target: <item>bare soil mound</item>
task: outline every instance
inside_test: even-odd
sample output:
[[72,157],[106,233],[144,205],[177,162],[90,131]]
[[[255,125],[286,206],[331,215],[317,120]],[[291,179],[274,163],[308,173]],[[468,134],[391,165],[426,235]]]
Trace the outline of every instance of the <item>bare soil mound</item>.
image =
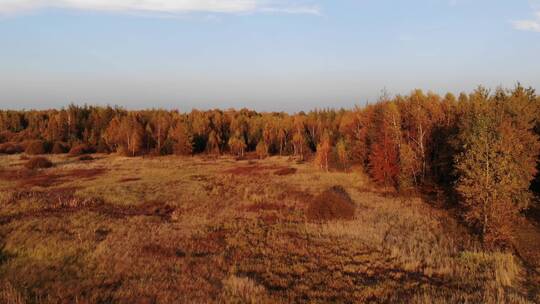
[[307,216],[310,221],[318,222],[336,220],[353,220],[356,207],[349,195],[343,187],[339,186],[333,186],[311,200],[307,210]]

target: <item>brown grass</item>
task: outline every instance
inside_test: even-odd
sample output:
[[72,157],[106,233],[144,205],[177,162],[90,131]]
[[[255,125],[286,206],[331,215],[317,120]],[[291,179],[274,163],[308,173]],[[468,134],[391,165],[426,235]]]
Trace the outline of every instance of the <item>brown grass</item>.
[[[277,176],[275,170],[291,167],[285,158],[271,158],[251,164],[273,169],[253,170],[253,174],[231,174],[229,170],[247,166],[226,157],[207,160],[198,157],[130,158],[107,155],[86,164],[60,156],[51,156],[57,167],[47,170],[21,170],[18,157],[0,156],[0,227],[0,281],[10,285],[10,298],[38,304],[76,303],[232,303],[538,303],[537,286],[527,265],[512,253],[484,252],[478,242],[446,210],[436,208],[420,198],[404,198],[371,189],[361,173],[321,172],[309,164],[298,165],[296,174]],[[305,221],[313,202],[326,196],[353,204],[358,210],[344,219]],[[37,179],[55,182],[47,188],[31,187]],[[529,242],[537,241],[531,233]]]
[[53,164],[50,160],[44,157],[34,157],[29,160],[28,161],[24,166],[28,169],[34,170],[35,169],[43,169],[50,168],[54,165]]
[[297,170],[296,168],[282,168],[284,169],[280,169],[274,172],[275,175],[282,176],[294,174],[298,171]]
[[344,188],[340,186],[333,186],[311,200],[307,212],[307,216],[309,220],[314,221],[345,220],[350,220],[354,218],[356,206]]

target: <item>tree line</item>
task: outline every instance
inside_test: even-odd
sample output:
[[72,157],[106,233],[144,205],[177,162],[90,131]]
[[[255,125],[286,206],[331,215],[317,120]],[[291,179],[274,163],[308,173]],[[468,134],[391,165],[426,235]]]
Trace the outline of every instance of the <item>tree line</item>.
[[260,113],[248,109],[234,110],[193,110],[188,113],[158,109],[138,111],[129,111],[119,107],[71,106],[60,110],[0,111],[0,153],[56,153],[115,152],[130,156],[149,154],[153,155],[231,154],[240,158],[252,153],[261,158],[271,155],[290,155],[302,160],[311,159],[323,170],[351,170],[362,167],[376,183],[403,191],[433,185],[446,189],[456,196],[464,218],[482,237],[485,244],[492,246],[506,246],[513,236],[512,224],[522,211],[529,208],[540,183],[536,173],[540,148],[538,137],[540,133],[540,99],[532,88],[525,88],[518,84],[512,90],[500,88],[493,91],[480,87],[469,94],[462,93],[457,97],[450,93],[443,96],[416,90],[407,95],[390,97],[382,96],[378,102],[347,110],[325,109],[289,114],[284,112]]

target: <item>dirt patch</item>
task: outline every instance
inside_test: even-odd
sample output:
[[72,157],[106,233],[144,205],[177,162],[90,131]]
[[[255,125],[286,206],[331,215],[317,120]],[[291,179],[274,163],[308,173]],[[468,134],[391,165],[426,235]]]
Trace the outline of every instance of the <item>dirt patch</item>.
[[349,195],[343,187],[339,186],[333,186],[311,200],[307,212],[307,216],[309,220],[317,222],[335,220],[353,220],[356,207]]
[[166,221],[170,220],[175,208],[163,202],[149,202],[138,205],[121,206],[108,203],[98,197],[81,197],[74,195],[75,191],[74,188],[62,188],[51,191],[23,191],[14,193],[9,199],[9,203],[16,203],[23,198],[34,198],[39,200],[43,205],[42,209],[0,217],[0,225],[14,221],[29,218],[55,216],[83,211],[87,211],[94,212],[118,219],[136,216],[156,216]]
[[142,179],[138,177],[129,177],[127,178],[123,178],[117,181],[120,183],[125,183],[130,182],[139,181]]
[[108,171],[107,169],[101,168],[94,168],[92,169],[75,169],[68,171],[67,171],[65,176],[71,178],[90,179],[94,179],[98,176],[102,175]]
[[245,211],[251,212],[270,211],[279,211],[292,210],[292,208],[285,205],[286,204],[268,203],[255,203],[246,207],[245,206]]
[[55,202],[67,200],[73,198],[74,194],[78,187],[64,187],[60,188],[51,189],[47,191],[30,191],[32,190],[15,191],[9,192],[5,201],[8,204],[14,204],[21,200],[26,199],[35,199],[44,202],[47,206]]
[[181,240],[176,244],[171,244],[163,243],[159,244],[155,243],[148,244],[142,247],[142,251],[148,255],[160,258],[182,258],[186,257],[195,258],[207,258],[222,254],[225,249],[226,243],[226,234],[222,231],[208,231],[204,234],[191,236]]
[[164,257],[168,258],[181,257],[185,257],[186,253],[182,250],[170,247],[163,246],[159,244],[148,244],[150,245],[145,245],[142,249],[145,254],[156,257]]
[[95,159],[92,156],[88,155],[83,155],[79,157],[78,160],[81,161],[92,161]]
[[237,175],[257,175],[267,173],[266,171],[279,170],[288,169],[287,167],[283,167],[272,165],[262,165],[254,164],[256,165],[240,166],[226,170],[225,173]]
[[297,171],[297,169],[295,168],[282,168],[284,169],[280,169],[274,172],[275,175],[282,176],[295,174]]
[[[27,177],[20,178],[20,182],[18,184],[19,187],[32,187],[37,186],[46,188],[59,185],[66,181],[63,176],[64,175],[40,172],[32,175],[27,175]],[[22,173],[20,176],[26,175],[26,173]]]
[[37,186],[46,188],[59,185],[63,183],[78,179],[82,179],[91,180],[107,172],[107,169],[99,168],[93,169],[76,169],[65,171],[48,172],[24,169],[6,170],[0,170],[0,180],[14,181],[18,182],[18,187],[30,187]]

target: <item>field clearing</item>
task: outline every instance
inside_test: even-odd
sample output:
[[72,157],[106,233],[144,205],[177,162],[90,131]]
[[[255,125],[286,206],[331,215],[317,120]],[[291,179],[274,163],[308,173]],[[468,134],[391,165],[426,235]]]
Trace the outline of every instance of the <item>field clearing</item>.
[[[89,162],[58,155],[49,157],[54,164],[53,169],[27,170],[20,155],[0,156],[0,302],[31,303],[284,303],[292,302],[389,303],[534,303],[540,301],[538,288],[520,259],[509,253],[484,253],[478,241],[447,212],[419,198],[396,197],[373,187],[366,176],[358,170],[348,173],[320,171],[310,163],[300,164],[288,157],[236,161],[231,157],[181,157],[131,158],[96,153]],[[352,220],[314,221],[307,218],[307,210],[314,197],[334,186],[341,186],[354,202],[356,210]]]

